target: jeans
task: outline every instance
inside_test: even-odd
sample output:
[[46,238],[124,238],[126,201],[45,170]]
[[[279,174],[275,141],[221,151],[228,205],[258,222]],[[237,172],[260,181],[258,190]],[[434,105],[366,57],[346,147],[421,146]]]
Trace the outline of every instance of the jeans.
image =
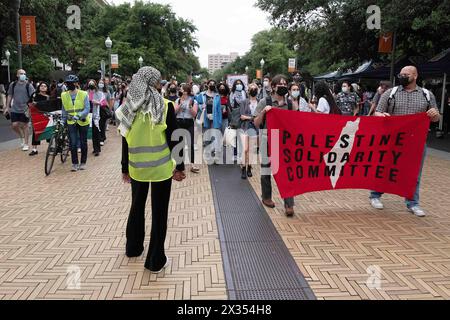
[[[405,199],[405,202],[408,209],[413,208],[411,207],[419,206],[420,194],[420,187],[423,168],[426,157],[427,149],[426,145],[425,147],[422,159],[420,170],[417,181],[416,190],[413,199]],[[382,197],[383,193],[378,192],[374,191],[371,191],[370,195],[370,199],[379,199]]]
[[[194,137],[194,120],[192,119],[177,119],[179,129],[184,129],[188,131],[189,131],[190,141],[190,143],[188,147],[190,151],[190,163],[192,164],[196,163],[195,162]],[[185,159],[184,155],[185,147],[187,143],[184,138],[183,138],[182,142],[184,146],[182,152],[182,159]]]
[[87,151],[88,153],[87,137],[89,126],[81,126],[77,124],[72,125],[68,125],[70,141],[70,146],[72,162],[73,165],[79,165],[78,156],[77,149],[79,145],[81,148],[81,163],[86,165],[87,161]]
[[[151,183],[151,204],[152,222],[150,243],[146,259],[145,268],[156,271],[161,269],[166,262],[164,244],[166,239],[168,214],[170,197],[171,193],[172,178],[164,181]],[[131,179],[132,195],[132,203],[127,225],[126,234],[126,252],[127,256],[132,257],[140,256],[144,250],[145,228],[145,210],[150,184],[149,182],[139,182]]]

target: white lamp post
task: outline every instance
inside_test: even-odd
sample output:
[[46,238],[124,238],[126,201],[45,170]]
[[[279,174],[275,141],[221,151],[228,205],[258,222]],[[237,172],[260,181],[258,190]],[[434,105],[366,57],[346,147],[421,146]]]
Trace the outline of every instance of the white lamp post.
[[264,59],[261,59],[260,63],[261,65],[261,80],[265,79],[264,78],[264,71],[263,73],[265,63]]
[[109,64],[109,76],[111,79],[111,50],[113,42],[112,41],[109,36],[108,36],[106,40],[105,41],[105,45],[108,50]]
[[140,67],[142,68],[143,63],[143,59],[141,55],[138,60]]

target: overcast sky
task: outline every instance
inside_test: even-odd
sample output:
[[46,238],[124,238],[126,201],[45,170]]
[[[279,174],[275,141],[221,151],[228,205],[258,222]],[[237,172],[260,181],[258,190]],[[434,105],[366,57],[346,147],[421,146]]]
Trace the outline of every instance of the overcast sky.
[[[237,52],[242,56],[250,49],[251,39],[254,34],[260,31],[270,28],[267,14],[259,9],[254,7],[255,0],[155,0],[151,1],[144,1],[165,4],[170,4],[177,16],[192,20],[194,24],[198,29],[197,33],[195,34],[200,46],[196,53],[200,60],[202,67],[208,67],[208,54],[217,54],[215,53],[228,54],[231,52]],[[135,1],[131,0],[107,0],[113,4],[118,4]]]

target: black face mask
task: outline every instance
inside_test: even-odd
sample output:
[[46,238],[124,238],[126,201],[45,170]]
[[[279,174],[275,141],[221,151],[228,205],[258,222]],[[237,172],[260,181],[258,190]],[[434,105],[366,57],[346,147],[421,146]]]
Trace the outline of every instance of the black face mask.
[[219,88],[219,92],[221,95],[225,95],[226,93],[226,89],[222,89],[224,88],[220,89]]
[[179,97],[182,97],[183,96],[183,92],[180,91],[178,94]]
[[256,97],[258,93],[258,90],[252,89],[254,90],[250,90],[249,93],[251,97]]
[[67,86],[68,90],[73,91],[77,88],[76,87],[74,83],[68,83]]
[[177,91],[177,89],[175,88],[170,88],[169,92],[173,94],[175,94]]
[[409,85],[412,81],[410,81],[409,77],[399,77],[399,84],[403,86],[404,87]]
[[214,85],[210,85],[209,88],[210,91],[215,91],[216,90],[216,86]]
[[276,93],[280,96],[285,96],[288,92],[288,88],[285,86],[280,86],[279,88],[278,86]]
[[94,85],[90,85],[89,88],[89,89],[94,90],[95,88],[95,86]]

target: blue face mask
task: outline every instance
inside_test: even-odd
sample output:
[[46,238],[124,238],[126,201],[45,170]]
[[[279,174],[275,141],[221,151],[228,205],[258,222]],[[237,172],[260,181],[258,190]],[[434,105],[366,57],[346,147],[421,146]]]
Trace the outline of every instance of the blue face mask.
[[236,86],[236,90],[238,91],[242,91],[243,89],[243,85],[239,84]]
[[26,75],[22,74],[20,75],[19,76],[19,81],[26,81],[27,79]]
[[292,91],[291,96],[296,99],[300,96],[300,92],[298,91]]

